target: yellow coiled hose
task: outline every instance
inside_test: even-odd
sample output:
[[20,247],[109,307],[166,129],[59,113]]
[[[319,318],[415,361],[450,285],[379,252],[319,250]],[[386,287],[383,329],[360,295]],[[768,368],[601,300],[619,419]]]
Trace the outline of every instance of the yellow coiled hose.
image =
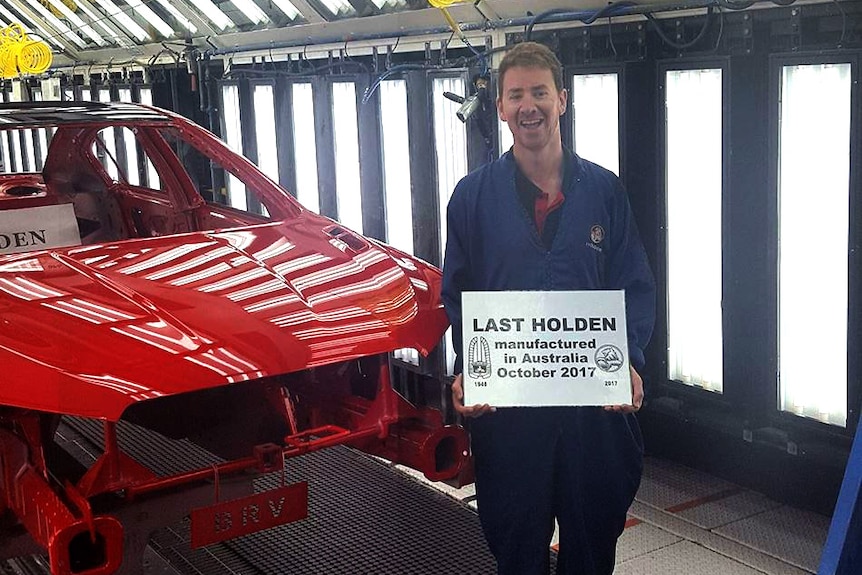
[[0,30],[0,74],[5,78],[16,77],[20,74],[40,74],[49,68],[53,59],[53,54],[49,46],[43,42],[30,39],[20,24],[13,24]]

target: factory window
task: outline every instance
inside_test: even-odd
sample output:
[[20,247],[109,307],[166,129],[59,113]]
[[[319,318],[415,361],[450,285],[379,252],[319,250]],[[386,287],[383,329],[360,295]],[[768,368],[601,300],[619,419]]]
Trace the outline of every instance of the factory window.
[[[3,172],[8,173],[16,171],[13,162],[13,158],[11,144],[11,138],[14,131],[9,130],[0,131],[0,152],[2,152]],[[3,90],[0,94],[4,103],[8,101],[8,93]]]
[[666,170],[668,378],[718,393],[723,391],[722,270],[722,69],[698,70],[670,70],[666,72]]
[[[140,186],[140,162],[139,157],[144,155],[139,149],[136,136],[132,129],[125,127],[107,128],[100,131],[98,135],[95,155],[102,163],[106,171],[114,182],[118,182],[135,186]],[[114,141],[115,135],[119,135],[119,141],[123,143],[125,153],[121,157],[117,153],[117,149],[111,150],[107,147],[107,142]],[[148,186],[152,189],[158,190],[160,186]]]
[[[44,165],[44,161],[46,156],[50,139],[53,135],[55,128],[40,128],[35,130],[37,135],[36,150],[36,171],[41,171]],[[41,88],[36,88],[33,92],[33,97],[34,101],[43,101],[43,94]]]
[[[175,150],[177,157],[193,186],[209,206],[209,210],[197,214],[203,229],[213,229],[244,225],[250,221],[248,215],[253,215],[252,221],[271,221],[271,216],[265,198],[256,183],[240,180],[234,167],[221,165],[214,157],[212,153],[205,153],[183,138],[181,133],[174,129],[165,129],[160,132],[171,149]],[[230,203],[226,184],[232,177],[246,192],[246,208],[241,209]],[[167,185],[175,179],[169,174],[164,174],[162,179]],[[180,174],[178,184],[183,182]],[[290,215],[281,214],[284,218]]]
[[359,158],[358,122],[355,83],[351,82],[334,82],[332,86],[332,116],[335,158],[336,195],[338,220],[347,227],[360,233],[363,233],[361,191],[361,180]]
[[34,132],[30,129],[26,129],[22,131],[25,151],[24,156],[26,160],[26,168],[28,172],[37,172],[36,149],[34,141]]
[[0,133],[0,152],[2,152],[3,172],[10,173],[15,171],[10,150],[10,138],[13,131],[4,131]]
[[847,347],[851,86],[851,64],[783,66],[781,81],[778,173],[779,404],[781,410],[841,426],[847,423]]
[[[153,164],[148,158],[146,161],[146,167],[147,181],[149,186],[155,189],[160,188],[160,182],[158,174]],[[147,86],[148,87],[141,87],[139,90],[140,103],[151,106],[153,105],[151,88]]]
[[389,244],[409,254],[413,254],[413,225],[408,122],[406,80],[387,80],[380,83],[380,108],[386,112],[381,114],[381,130],[386,220],[386,239]]
[[572,104],[574,119],[574,150],[580,157],[593,162],[619,175],[619,150],[618,75],[614,73],[602,73],[600,74],[579,74],[573,76],[572,91]]
[[508,151],[513,145],[514,141],[512,133],[507,123],[498,119],[499,151],[501,155]]
[[296,197],[305,208],[320,213],[320,201],[318,184],[313,92],[311,83],[294,83],[292,87],[292,104],[293,132],[296,178]]
[[[443,96],[444,91],[463,95],[467,89],[462,77],[440,77],[433,80],[434,126],[434,142],[436,153],[436,165],[439,203],[440,241],[441,250],[440,262],[442,262],[446,239],[446,210],[450,196],[457,182],[467,173],[466,132],[464,124],[456,115],[459,105]],[[451,374],[454,366],[454,354],[452,350],[451,329],[446,333],[447,373]]]
[[[104,145],[104,153],[98,155],[105,165],[111,178],[116,181],[119,177],[116,164],[112,161],[108,161],[104,158],[106,153],[113,159],[117,159],[116,133],[114,128],[108,128],[100,132],[100,137]],[[110,89],[106,87],[98,89],[98,97],[100,102],[107,103],[111,101]]]
[[[9,130],[5,131],[3,148],[4,154],[4,165],[8,167],[4,170],[7,172],[25,172],[26,168],[24,163],[19,130]],[[4,102],[13,102],[18,100],[13,96],[14,92],[8,92],[4,91],[3,96]]]
[[279,182],[279,168],[277,151],[276,126],[274,102],[274,85],[269,83],[253,84],[253,92],[257,154],[258,159],[257,164],[261,170],[275,182]]
[[[125,173],[129,184],[137,186],[141,184],[139,159],[140,155],[135,134],[129,129],[122,129],[121,134],[121,141],[123,144],[125,152]],[[130,87],[123,87],[118,89],[119,101],[128,103],[133,101],[132,96],[132,92]]]
[[[237,84],[225,82],[222,86],[222,137],[229,147],[238,153],[243,154],[239,94],[239,88]],[[248,209],[245,185],[232,174],[228,174],[225,183],[229,205],[234,208],[245,211]]]

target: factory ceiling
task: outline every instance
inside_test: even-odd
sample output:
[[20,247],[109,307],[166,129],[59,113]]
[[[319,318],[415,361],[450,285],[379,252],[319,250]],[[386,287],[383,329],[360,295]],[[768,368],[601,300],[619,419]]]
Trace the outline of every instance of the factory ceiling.
[[[46,42],[54,53],[55,66],[89,64],[154,63],[157,58],[196,50],[217,53],[238,52],[250,47],[260,50],[338,43],[346,44],[352,41],[438,33],[445,34],[455,23],[477,35],[500,29],[536,14],[551,11],[595,10],[607,5],[601,0],[467,0],[254,0],[0,0],[0,26],[19,23],[30,37]],[[621,2],[617,5],[632,6],[634,2]],[[693,0],[695,5],[706,6],[705,2]]]
[[[204,52],[214,55],[256,54],[265,58],[285,52],[339,45],[353,54],[377,42],[410,37],[420,42],[434,37],[451,37],[456,30],[462,40],[467,36],[483,39],[524,26],[538,15],[544,23],[579,20],[590,24],[590,18],[571,17],[580,14],[620,17],[650,11],[679,14],[682,9],[700,10],[717,5],[732,9],[746,8],[752,5],[785,5],[795,0],[693,0],[624,0],[611,3],[600,0],[147,0],[0,0],[0,27],[19,23],[29,37],[45,42],[53,51],[54,69],[84,65],[144,65],[194,59]],[[499,36],[491,41],[494,46],[505,41]],[[824,0],[799,0],[804,4]]]

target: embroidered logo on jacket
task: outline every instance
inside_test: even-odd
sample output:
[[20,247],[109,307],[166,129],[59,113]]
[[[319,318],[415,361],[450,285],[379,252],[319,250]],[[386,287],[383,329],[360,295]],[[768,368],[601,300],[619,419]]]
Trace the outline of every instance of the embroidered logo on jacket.
[[585,245],[597,252],[603,252],[603,248],[600,245],[605,236],[605,230],[600,224],[596,224],[590,228],[590,242],[586,242]]

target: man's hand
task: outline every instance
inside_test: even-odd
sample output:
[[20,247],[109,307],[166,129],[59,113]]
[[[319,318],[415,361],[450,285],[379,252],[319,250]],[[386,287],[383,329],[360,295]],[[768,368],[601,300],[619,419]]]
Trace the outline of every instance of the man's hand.
[[608,411],[613,411],[623,413],[630,413],[639,411],[642,404],[644,395],[643,386],[643,380],[634,368],[630,366],[632,394],[632,405],[619,405],[605,406],[604,409]]
[[495,411],[496,409],[487,404],[478,404],[471,406],[465,406],[463,402],[463,378],[462,374],[458,374],[455,379],[452,385],[452,400],[456,411],[461,415],[465,417],[478,417],[486,413]]

